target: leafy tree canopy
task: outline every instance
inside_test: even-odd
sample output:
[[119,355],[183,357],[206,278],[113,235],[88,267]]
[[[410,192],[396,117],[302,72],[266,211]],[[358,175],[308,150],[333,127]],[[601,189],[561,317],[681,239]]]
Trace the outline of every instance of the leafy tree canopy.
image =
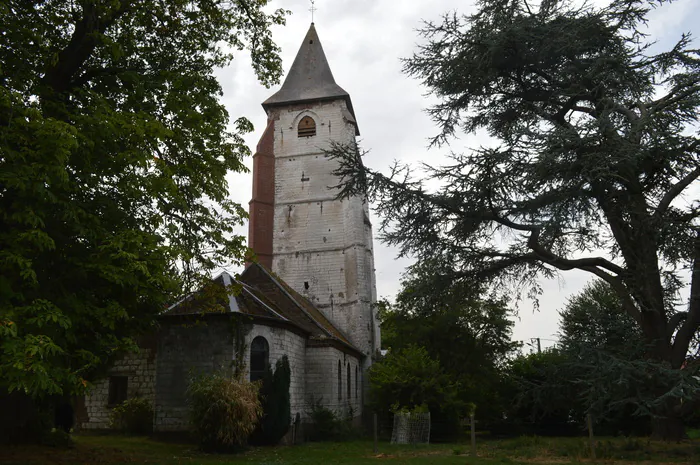
[[513,322],[509,319],[510,311],[504,301],[497,299],[481,299],[472,283],[456,283],[443,277],[450,275],[449,264],[439,264],[436,260],[417,264],[405,277],[395,303],[383,302],[380,313],[383,346],[392,350],[402,350],[414,345],[424,348],[427,352],[454,381],[460,384],[459,396],[462,402],[475,404],[479,410],[480,421],[484,422],[501,416],[503,403],[500,395],[501,371],[520,344],[511,341]]
[[9,0],[0,5],[3,45],[0,49],[0,353],[1,388],[21,391],[32,396],[77,393],[91,380],[99,366],[131,344],[133,335],[150,327],[156,314],[177,296],[189,290],[218,263],[242,260],[244,240],[232,230],[245,218],[245,209],[229,200],[225,173],[246,170],[241,160],[248,152],[241,135],[253,129],[249,121],[241,117],[229,128],[229,116],[220,101],[221,89],[213,70],[229,63],[235,51],[249,50],[256,75],[265,86],[277,82],[282,68],[277,48],[271,39],[270,25],[283,23],[285,11],[264,12],[267,1],[175,0],[168,1],[56,0]]
[[[331,152],[339,161],[340,195],[362,195],[366,190],[377,205],[382,239],[421,261],[441,257],[454,263],[454,278],[497,279],[538,291],[536,278],[574,269],[584,270],[607,282],[614,289],[626,313],[636,321],[652,348],[648,354],[673,369],[682,368],[692,339],[700,324],[700,201],[689,193],[697,188],[700,175],[700,139],[696,128],[700,103],[700,53],[691,47],[690,37],[684,34],[672,49],[655,55],[642,29],[650,9],[668,1],[614,0],[602,7],[565,0],[480,0],[475,15],[447,14],[440,23],[427,23],[422,32],[426,42],[405,64],[405,72],[421,80],[439,102],[428,111],[440,128],[432,144],[440,146],[462,131],[485,130],[498,144],[453,154],[451,166],[427,167],[428,179],[415,179],[407,167],[395,166],[389,176],[364,168],[356,147],[336,145]],[[673,313],[684,276],[690,276],[690,295],[682,312]],[[682,432],[669,407],[658,413],[676,425],[657,434],[675,438]],[[425,180],[443,187],[427,190]]]
[[590,283],[579,293],[570,298],[564,309],[560,311],[559,336],[559,347],[565,352],[578,353],[586,349],[596,349],[603,350],[611,354],[623,355],[629,358],[642,355],[640,351],[644,344],[640,328],[636,325],[634,320],[624,312],[621,301],[615,292],[605,281],[595,280]]
[[622,304],[614,290],[605,282],[596,279],[570,299],[560,314],[560,342],[558,346],[542,353],[518,357],[509,367],[509,380],[515,402],[509,413],[510,418],[556,428],[566,424],[583,429],[586,413],[592,413],[599,432],[616,433],[647,433],[648,423],[639,420],[650,418],[659,406],[670,399],[682,400],[679,411],[686,419],[695,408],[700,388],[696,378],[697,368],[689,365],[682,370],[675,370],[657,360],[645,358],[647,346],[640,329],[631,317],[624,312]]
[[458,432],[458,420],[465,415],[468,407],[461,400],[459,394],[460,385],[442,369],[439,362],[430,356],[426,349],[414,345],[398,350],[391,350],[385,358],[371,366],[369,373],[369,401],[372,408],[390,425],[387,415],[393,410],[402,409],[412,410],[423,405],[427,406],[431,414],[431,437],[445,439]]

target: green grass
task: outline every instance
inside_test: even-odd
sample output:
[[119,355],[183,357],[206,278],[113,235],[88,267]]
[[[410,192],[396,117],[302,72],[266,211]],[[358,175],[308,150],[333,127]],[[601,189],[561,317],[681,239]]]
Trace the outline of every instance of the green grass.
[[635,438],[604,438],[597,441],[597,460],[591,460],[586,438],[545,438],[533,436],[502,440],[479,440],[478,458],[470,457],[470,444],[433,444],[425,446],[403,446],[380,443],[379,454],[374,454],[372,441],[313,443],[290,447],[252,448],[237,454],[204,454],[191,444],[165,442],[141,437],[103,436],[76,436],[76,446],[71,449],[56,449],[45,447],[14,446],[0,449],[0,464],[47,464],[51,465],[144,463],[170,465],[260,464],[264,465],[345,464],[437,464],[483,465],[492,464],[591,464],[595,463],[616,464],[654,463],[683,464],[700,463],[700,441],[694,440],[677,444],[657,443]]

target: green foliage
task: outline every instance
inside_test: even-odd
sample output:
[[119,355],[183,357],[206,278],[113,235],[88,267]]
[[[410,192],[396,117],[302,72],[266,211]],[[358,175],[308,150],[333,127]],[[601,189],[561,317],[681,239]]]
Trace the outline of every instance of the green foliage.
[[[566,354],[569,388],[565,388],[577,399],[578,420],[583,422],[583,412],[589,412],[594,415],[597,431],[601,434],[647,434],[649,425],[649,406],[660,394],[650,389],[655,383],[648,378],[640,383],[638,377],[642,372],[653,377],[666,376],[666,369],[646,360],[647,347],[640,329],[632,318],[624,312],[622,303],[612,288],[605,281],[596,280],[589,284],[578,294],[571,298],[560,314],[560,346],[562,353]],[[640,373],[636,372],[642,365],[647,365]]]
[[470,279],[454,281],[449,278],[453,271],[450,264],[433,260],[415,264],[403,278],[402,287],[394,303],[381,302],[379,316],[381,323],[383,347],[393,350],[402,350],[412,344],[423,347],[453,381],[460,382],[459,397],[464,404],[472,403],[479,406],[479,420],[484,428],[490,422],[501,418],[503,410],[511,401],[502,397],[501,381],[504,364],[515,352],[519,344],[511,341],[513,322],[509,317],[511,312],[503,300],[494,298],[481,298],[480,291]]
[[292,422],[291,413],[290,387],[291,373],[288,357],[285,355],[276,362],[274,373],[270,367],[267,368],[260,390],[260,395],[263,414],[258,427],[251,437],[251,443],[255,444],[274,445],[278,443],[288,431]]
[[222,371],[208,375],[202,375],[192,380],[187,391],[187,401],[190,413],[190,419],[193,433],[197,436],[201,447],[208,450],[217,450],[228,449],[245,445],[250,435],[255,429],[263,412],[259,397],[259,387],[257,383],[252,383],[239,378],[232,378]]
[[507,392],[512,402],[505,411],[506,417],[504,424],[499,425],[499,432],[556,435],[579,433],[584,420],[585,410],[581,409],[579,396],[582,392],[575,390],[570,380],[567,368],[568,357],[556,348],[551,348],[539,353],[520,356],[511,361],[506,378]]
[[265,86],[277,82],[282,70],[277,46],[271,41],[271,25],[284,23],[285,12],[267,10],[267,1],[213,2],[208,0],[39,2],[11,0],[0,7],[0,22],[3,26],[3,44],[0,53],[0,388],[38,396],[81,394],[115,356],[134,348],[133,336],[153,328],[155,316],[171,302],[194,289],[221,263],[241,263],[245,253],[244,239],[233,230],[245,220],[245,209],[229,200],[225,175],[231,171],[246,171],[241,159],[249,153],[242,136],[253,129],[249,121],[240,117],[231,126],[214,70],[227,65],[236,51],[248,49],[257,76]]
[[41,444],[47,446],[57,448],[72,448],[76,445],[74,441],[70,434],[60,429],[53,429],[49,431],[44,433],[41,440]]
[[110,414],[110,428],[129,434],[138,435],[150,434],[153,430],[153,420],[154,414],[152,402],[146,399],[137,397],[126,400],[119,405],[113,408]]
[[322,402],[322,398],[315,398],[311,397],[309,404],[309,409],[306,413],[310,424],[308,424],[305,431],[306,437],[309,441],[319,442],[328,441],[341,441],[350,439],[356,435],[351,424],[352,418],[343,418],[343,415],[324,406]]
[[410,345],[403,349],[390,351],[385,358],[371,366],[369,374],[369,401],[372,408],[384,418],[394,409],[402,409],[427,408],[431,413],[431,438],[442,440],[454,436],[459,430],[458,421],[465,413],[465,405],[460,399],[459,393],[460,385],[442,369],[439,362],[431,357],[425,348]]
[[[627,314],[637,323],[649,347],[648,357],[677,371],[685,364],[691,342],[700,327],[700,203],[692,193],[700,180],[699,138],[697,128],[700,99],[700,54],[685,33],[670,51],[652,54],[645,30],[651,8],[670,2],[662,0],[612,0],[606,5],[557,0],[534,3],[526,0],[480,0],[474,15],[446,14],[439,23],[427,23],[422,32],[425,41],[405,63],[405,73],[420,79],[438,102],[428,111],[439,128],[432,145],[442,145],[460,132],[484,131],[495,139],[492,144],[453,155],[449,166],[421,168],[428,176],[418,180],[409,167],[395,165],[388,176],[363,166],[357,146],[335,144],[329,152],[338,162],[340,196],[367,195],[377,206],[382,240],[421,262],[436,260],[451,264],[452,272],[444,278],[513,287],[536,298],[540,290],[537,279],[573,269],[586,271],[611,285]],[[687,312],[673,313],[686,269],[691,270]],[[655,413],[668,424],[676,422],[679,403],[670,400]],[[658,429],[658,437],[679,439],[683,428]],[[663,393],[673,388],[658,386]]]
[[620,298],[608,284],[601,280],[595,280],[587,285],[580,293],[570,298],[564,309],[560,313],[559,344],[564,352],[577,353],[587,349],[601,349],[612,354],[625,355],[631,358],[643,356],[643,348],[644,342],[642,332],[633,319],[625,312]]
[[670,400],[688,405],[685,415],[690,413],[700,390],[696,367],[690,365],[683,370],[676,370],[647,357],[648,347],[634,321],[622,311],[622,304],[612,289],[605,282],[597,281],[588,285],[578,294],[571,298],[560,314],[560,346],[542,353],[518,357],[510,365],[509,378],[512,395],[516,400],[508,414],[509,420],[531,432],[553,434],[560,434],[567,425],[581,431],[585,426],[585,415],[590,412],[593,416],[596,430],[599,434],[647,434],[654,411],[663,403]]

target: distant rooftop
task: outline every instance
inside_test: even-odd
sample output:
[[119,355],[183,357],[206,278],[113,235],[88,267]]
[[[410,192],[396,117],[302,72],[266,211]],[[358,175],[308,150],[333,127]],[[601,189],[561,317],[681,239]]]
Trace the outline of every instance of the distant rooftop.
[[293,104],[337,99],[341,98],[346,100],[349,110],[354,118],[354,112],[349,94],[336,83],[330,68],[314,25],[312,22],[310,27],[282,86],[280,90],[267,99],[262,105],[266,110],[270,107]]

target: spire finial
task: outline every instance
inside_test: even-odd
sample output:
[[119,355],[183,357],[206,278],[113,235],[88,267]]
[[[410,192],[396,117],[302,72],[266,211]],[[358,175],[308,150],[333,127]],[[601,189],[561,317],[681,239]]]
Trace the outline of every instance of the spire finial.
[[310,0],[311,6],[309,9],[310,13],[311,11],[312,21],[312,25],[314,22],[314,13],[317,9],[315,6],[315,0]]

